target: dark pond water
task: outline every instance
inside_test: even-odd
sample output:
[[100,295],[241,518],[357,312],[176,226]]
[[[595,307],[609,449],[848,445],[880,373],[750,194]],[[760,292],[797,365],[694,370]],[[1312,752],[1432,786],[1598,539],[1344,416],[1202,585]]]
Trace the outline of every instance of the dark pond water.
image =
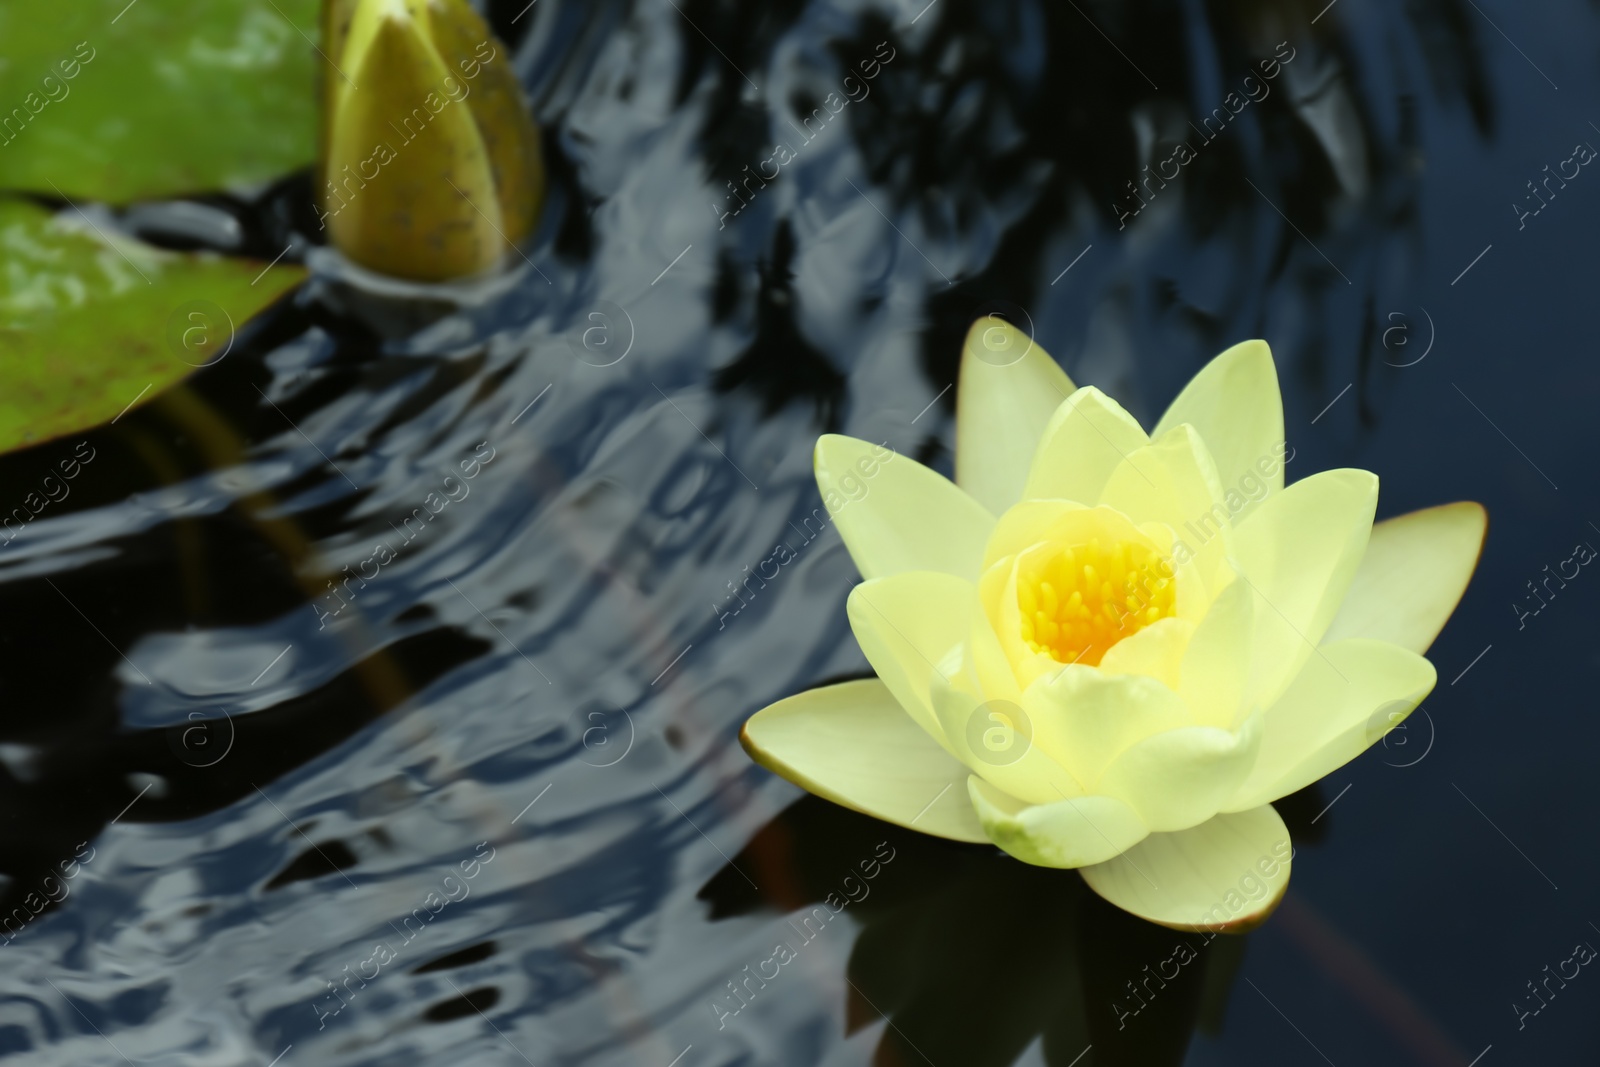
[[[525,265],[464,297],[374,290],[313,249],[314,279],[242,333],[229,357],[107,428],[0,459],[0,495],[18,502],[65,456],[90,456],[63,500],[0,551],[4,909],[43,891],[62,898],[0,944],[0,1055],[36,1064],[295,1065],[1134,1064],[1594,1064],[1600,1045],[1600,975],[1549,980],[1579,942],[1600,943],[1594,575],[1536,603],[1526,586],[1600,532],[1590,440],[1600,383],[1594,352],[1600,175],[1542,183],[1599,134],[1600,19],[1593,4],[1499,0],[933,3],[496,0],[490,7],[545,124],[555,189]],[[818,505],[809,456],[819,431],[849,431],[950,469],[954,376],[966,324],[995,308],[1024,323],[1080,383],[1101,385],[1149,422],[1207,357],[1241,338],[1265,336],[1278,357],[1297,475],[1348,464],[1380,473],[1381,516],[1465,497],[1490,508],[1488,549],[1462,607],[1431,652],[1441,683],[1405,732],[1281,806],[1301,846],[1288,899],[1264,929],[1205,947],[1168,982],[1180,935],[1132,920],[1086,893],[1077,877],[899,831],[807,798],[748,761],[735,740],[742,719],[771,700],[866,668],[842,612],[855,572],[834,531],[800,547],[792,523]],[[304,175],[250,199],[222,199],[264,259],[312,224]],[[783,540],[799,557],[742,609],[729,589]],[[1130,191],[1182,139],[1194,149],[1175,180]],[[852,884],[850,907],[820,930],[796,914]],[[731,992],[784,941],[797,949],[775,979]]]

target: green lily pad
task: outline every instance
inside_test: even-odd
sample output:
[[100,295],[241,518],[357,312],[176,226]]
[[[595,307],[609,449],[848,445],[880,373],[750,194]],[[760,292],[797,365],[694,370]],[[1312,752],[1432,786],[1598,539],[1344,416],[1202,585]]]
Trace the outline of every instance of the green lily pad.
[[325,70],[337,79],[317,51],[319,0],[132,0],[68,0],[53,4],[0,4],[0,188],[116,203],[241,186],[272,179],[313,162],[316,146],[315,80]]
[[27,201],[0,200],[0,351],[0,451],[8,451],[112,420],[136,403],[146,402],[197,368],[225,359],[242,324],[304,277],[304,269],[212,255],[163,251],[106,231],[70,208],[58,215]]

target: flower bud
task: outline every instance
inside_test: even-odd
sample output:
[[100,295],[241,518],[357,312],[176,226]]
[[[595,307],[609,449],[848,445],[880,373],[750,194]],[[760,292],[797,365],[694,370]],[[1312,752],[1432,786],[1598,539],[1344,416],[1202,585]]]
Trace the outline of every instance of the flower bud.
[[538,133],[511,65],[511,53],[464,0],[325,0],[323,29],[324,49],[330,64],[323,83],[318,179],[319,218],[336,246],[354,262],[389,275],[436,282],[482,272],[497,265],[505,252],[531,230],[544,194],[544,171]]

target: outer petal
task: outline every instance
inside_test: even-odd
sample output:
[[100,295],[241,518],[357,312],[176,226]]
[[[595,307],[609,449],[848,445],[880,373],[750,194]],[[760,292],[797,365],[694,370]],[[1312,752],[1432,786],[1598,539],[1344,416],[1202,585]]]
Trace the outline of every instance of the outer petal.
[[1463,501],[1416,511],[1375,524],[1364,556],[1347,595],[1323,639],[1326,644],[1352,637],[1367,637],[1386,641],[1420,654],[1426,651],[1457,605],[1478,562],[1488,521],[1482,505]]
[[961,841],[987,841],[962,785],[969,772],[911,720],[881,681],[871,679],[842,683],[811,690],[772,704],[748,719],[740,734],[741,744],[755,761],[814,794],[868,815],[917,830]]
[[[476,273],[495,265],[505,249],[504,226],[489,153],[470,108],[457,107],[440,110],[420,134],[425,144],[412,150],[428,158],[426,167],[407,163],[381,171],[381,180],[359,179],[360,193],[328,216],[328,228],[336,244],[357,262],[389,274],[425,280],[440,280]],[[358,4],[349,32],[342,69],[349,74],[334,91],[338,99],[327,139],[326,175],[357,172],[373,156],[375,143],[388,143],[392,120],[405,114],[394,102],[405,101],[404,107],[418,107],[454,73],[435,48],[410,4]]]
[[1227,804],[1250,775],[1261,740],[1261,716],[1249,717],[1237,732],[1198,725],[1149,736],[1130,747],[1109,766],[1100,781],[1098,791],[1128,801],[1152,830],[1175,831],[1190,828],[1212,817]]
[[1135,450],[1148,443],[1148,438],[1137,422],[1120,405],[1092,386],[1078,389],[1053,414],[1033,458],[1023,492],[1023,499],[1058,498],[1089,504],[1097,502],[1113,471]]
[[1052,414],[1077,388],[1044,348],[1001,319],[990,316],[976,320],[969,331],[963,348],[957,391],[956,482],[996,516],[1020,499],[1031,461]]
[[1351,584],[1369,538],[1378,489],[1376,475],[1357,469],[1337,469],[1317,473],[1268,498],[1236,531],[1235,550],[1243,575],[1259,596],[1254,612],[1253,684],[1250,697],[1264,705],[1274,701],[1320,641]]
[[993,515],[943,476],[908,457],[852,437],[829,434],[818,439],[813,457],[818,488],[862,577],[870,579],[910,571],[939,571],[976,581],[985,543],[994,523]]
[[[1284,425],[1280,390],[1270,349],[1264,341],[1252,340],[1231,347],[1212,360],[1183,389],[1157,424],[1151,437],[1158,438],[1175,426],[1186,422],[1194,427],[1209,448],[1224,489],[1248,488],[1258,477],[1273,491],[1283,488]],[[1241,518],[1257,505],[1247,499],[1237,518]]]
[[859,583],[847,598],[847,615],[853,632],[871,666],[909,715],[951,754],[955,755],[935,717],[930,698],[930,682],[939,672],[938,664],[968,633],[977,602],[972,585],[956,577],[931,572],[913,572]]
[[989,839],[1014,857],[1037,866],[1070,868],[1099,863],[1118,855],[1147,836],[1148,831],[1128,805],[1108,797],[1088,796],[1029,806],[975,776],[968,779],[971,802]]
[[[505,235],[518,241],[534,226],[544,194],[545,176],[540,134],[523,99],[524,89],[512,63],[484,63],[477,68],[482,76],[463,99],[481,130],[498,192]],[[433,38],[445,66],[465,71],[472,68],[478,47],[490,38],[491,30],[466,0],[435,0],[427,6]],[[343,78],[328,80],[343,85]]]
[[1356,757],[1412,711],[1437,682],[1434,667],[1420,655],[1383,642],[1357,638],[1327,646],[1309,660],[1283,696],[1265,712],[1265,736],[1253,771],[1226,808],[1239,811],[1291,793],[1335,770]]
[[1246,811],[1221,815],[1190,829],[1173,833],[1156,833],[1114,859],[1079,871],[1091,888],[1109,902],[1143,919],[1176,929],[1243,933],[1260,924],[1278,904],[1287,886],[1293,852],[1287,828],[1269,804]]

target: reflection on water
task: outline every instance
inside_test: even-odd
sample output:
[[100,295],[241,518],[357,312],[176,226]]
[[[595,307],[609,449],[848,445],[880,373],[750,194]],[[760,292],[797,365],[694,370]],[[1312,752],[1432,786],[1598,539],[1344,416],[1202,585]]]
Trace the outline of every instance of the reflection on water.
[[[447,291],[383,288],[318,252],[319,275],[243,333],[227,359],[84,440],[95,455],[70,492],[0,549],[9,620],[0,647],[10,714],[0,740],[6,975],[0,986],[0,1051],[24,1062],[283,1064],[786,1062],[1179,1064],[1197,1032],[1223,1034],[1247,940],[1183,935],[1139,923],[1086,893],[1078,878],[886,827],[795,793],[749,763],[734,741],[739,722],[767,701],[862,667],[841,608],[855,573],[835,534],[796,536],[817,503],[809,456],[818,432],[842,429],[948,468],[952,382],[962,333],[980,310],[1007,308],[1073,369],[1150,416],[1208,355],[1245,335],[1270,334],[1296,411],[1352,376],[1365,419],[1385,410],[1379,303],[1410,293],[1419,253],[1423,131],[1474,141],[1496,129],[1483,22],[1456,0],[1318,16],[1281,3],[894,5],[502,2],[487,5],[538,105],[554,189],[542,230],[505,278]],[[176,236],[271,258],[294,232],[314,234],[307,178],[297,175],[251,200],[209,197],[212,225]],[[80,445],[71,439],[0,459],[0,495],[17,501]],[[727,597],[781,543],[795,556],[733,615]],[[1303,846],[1325,801],[1313,791],[1284,803]],[[127,222],[159,238],[148,207]]]
[[[889,1022],[877,1035],[874,1059],[877,1063],[950,1062],[1003,1065],[1013,1063],[1035,1040],[1046,1065],[1072,1064],[1092,1044],[1098,1064],[1181,1064],[1193,1031],[1219,1032],[1248,937],[1174,931],[1136,919],[1091,893],[1076,874],[1019,864],[997,849],[961,844],[906,831],[806,795],[766,824],[699,892],[714,921],[771,914],[764,926],[775,942],[767,957],[738,968],[708,998],[707,1009],[721,1031],[760,1002],[766,1009],[789,966],[846,913],[861,929],[849,951],[842,992],[845,1030],[852,1034],[883,1018]],[[1320,840],[1318,828],[1309,822],[1322,801],[1313,787],[1278,802],[1285,821],[1301,843]]]
[[[788,915],[766,924],[775,943],[771,956],[738,970],[707,1002],[719,1029],[781,991],[785,971],[846,912],[860,927],[852,945],[845,970],[844,1027],[852,1034],[886,1017],[873,1058],[879,1063],[945,1062],[1010,1065],[1038,1038],[1046,1064],[1070,1064],[1092,1044],[1099,1064],[1179,1064],[1194,1026],[1219,1024],[1245,938],[1173,932],[1132,918],[1099,900],[1075,874],[1018,864],[996,849],[961,845],[901,830],[807,796],[769,823],[699,893],[710,902],[713,919],[750,915],[764,908]],[[746,870],[777,886],[764,894],[747,882]]]

